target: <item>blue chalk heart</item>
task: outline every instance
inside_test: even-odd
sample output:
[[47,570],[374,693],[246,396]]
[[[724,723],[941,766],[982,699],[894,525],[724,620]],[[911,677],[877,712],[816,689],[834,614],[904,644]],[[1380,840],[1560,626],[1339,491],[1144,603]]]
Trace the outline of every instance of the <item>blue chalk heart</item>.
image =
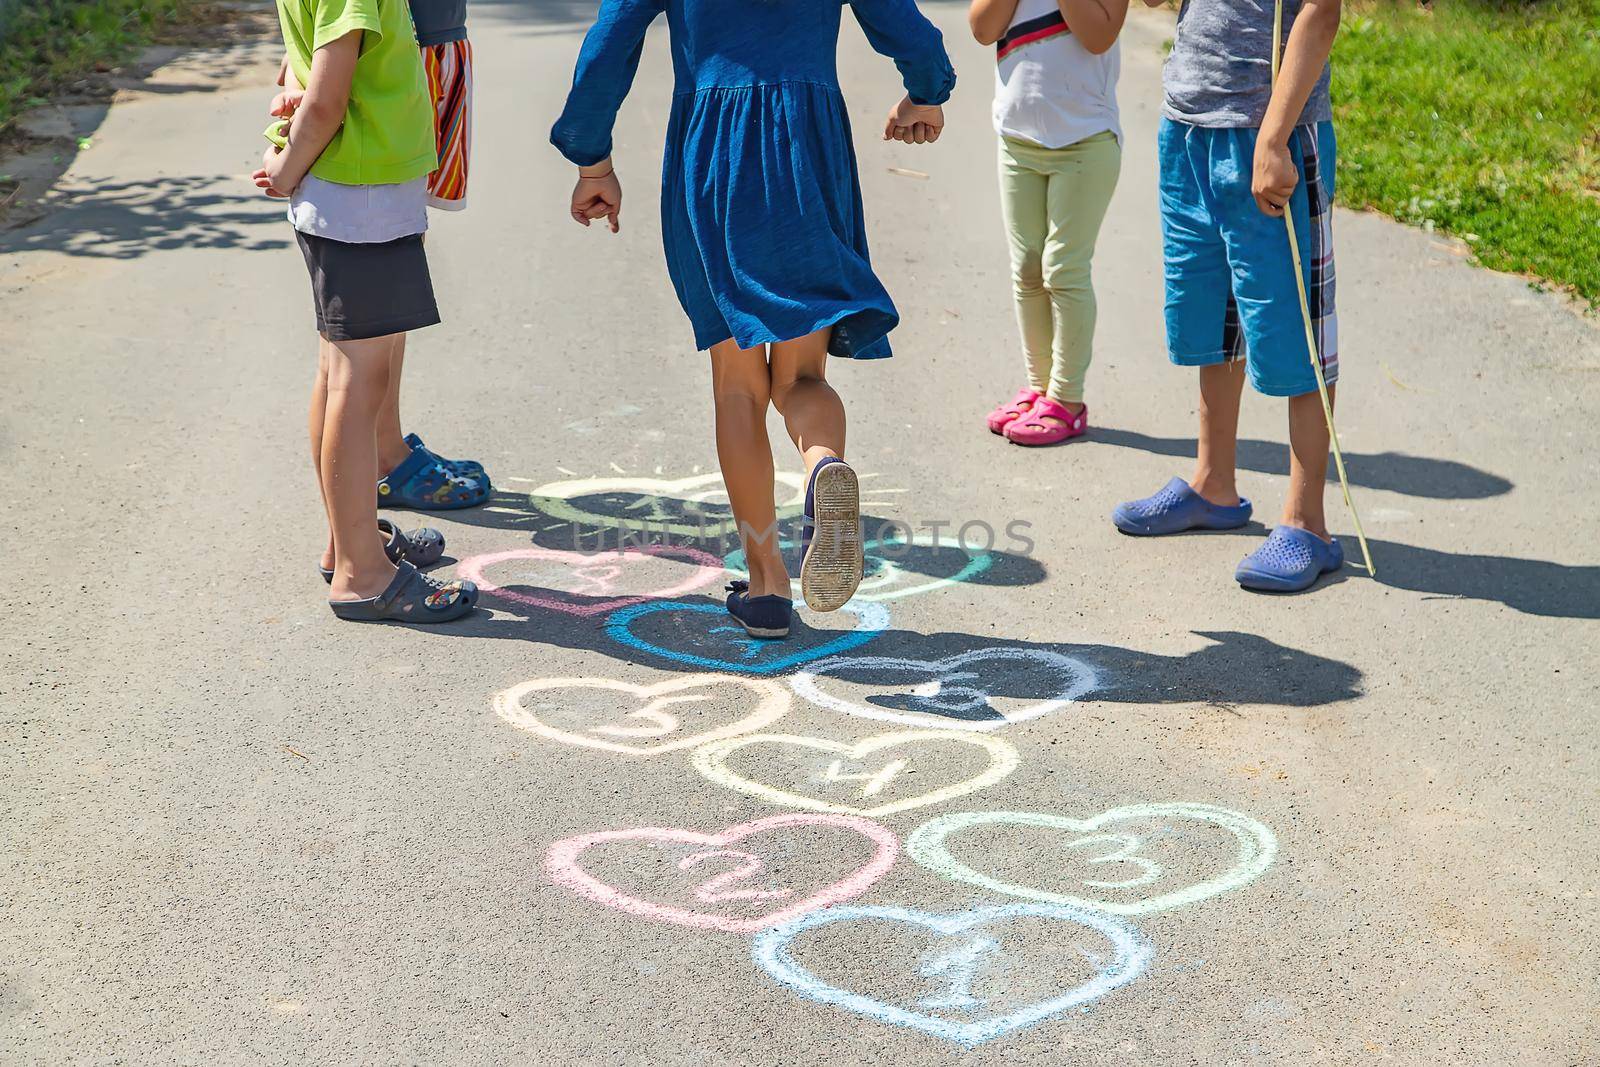
[[[842,1007],[879,1021],[913,1028],[969,1048],[1094,1000],[1137,978],[1149,964],[1152,949],[1142,935],[1125,921],[1103,913],[1065,906],[1028,904],[980,908],[948,915],[890,906],[841,906],[823,909],[760,932],[754,940],[754,960],[781,983],[816,1001]],[[902,1008],[828,984],[798,963],[790,952],[790,945],[799,934],[831,923],[870,920],[898,922],[922,926],[947,937],[997,922],[1030,917],[1054,919],[1085,926],[1109,939],[1114,956],[1087,981],[1055,997],[1030,1004],[1007,1014],[963,1022]],[[982,1003],[964,992],[956,998],[964,1004]],[[998,951],[999,943],[988,939],[984,946]]]
[[[793,641],[759,641],[749,637],[722,605],[665,601],[652,601],[620,609],[606,618],[606,633],[614,640],[642,652],[681,663],[721,671],[755,674],[770,674],[861,646],[878,636],[888,626],[888,612],[880,603],[847,604],[842,610],[857,616],[856,628],[819,645],[797,648]],[[745,652],[743,659],[737,662],[659,646],[635,634],[631,627],[640,617],[659,612],[691,612],[708,614],[725,620],[726,626],[713,628],[708,633],[726,630]]]

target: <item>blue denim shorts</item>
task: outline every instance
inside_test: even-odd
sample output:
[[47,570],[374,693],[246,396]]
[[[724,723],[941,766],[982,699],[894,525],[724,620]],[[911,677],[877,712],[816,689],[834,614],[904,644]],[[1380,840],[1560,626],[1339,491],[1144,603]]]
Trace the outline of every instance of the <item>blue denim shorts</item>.
[[[1166,281],[1165,317],[1170,361],[1181,366],[1206,366],[1244,357],[1252,386],[1265,395],[1289,397],[1317,390],[1284,222],[1261,212],[1250,193],[1257,133],[1254,128],[1203,128],[1163,118],[1159,136],[1160,194]],[[1301,253],[1317,350],[1328,385],[1338,379],[1332,216],[1336,143],[1331,122],[1297,127],[1288,146],[1302,177],[1289,202]]]

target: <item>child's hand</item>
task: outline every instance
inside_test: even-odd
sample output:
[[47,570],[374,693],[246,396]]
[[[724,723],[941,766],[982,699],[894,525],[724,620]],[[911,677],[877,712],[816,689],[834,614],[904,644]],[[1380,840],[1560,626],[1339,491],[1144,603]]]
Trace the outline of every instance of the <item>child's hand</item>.
[[293,190],[282,190],[277,187],[277,173],[282,154],[276,146],[270,144],[263,155],[262,167],[254,172],[251,177],[254,184],[270,198],[277,199],[286,199],[293,194]]
[[945,124],[942,107],[917,105],[907,95],[889,113],[883,136],[884,140],[897,140],[910,144],[934,143],[939,137]]
[[275,117],[286,119],[290,119],[299,108],[306,94],[304,90],[287,90],[274,96],[269,108],[269,114]]
[[1271,217],[1281,217],[1299,180],[1298,171],[1286,145],[1275,144],[1265,136],[1258,139],[1254,158],[1252,192],[1259,209]]
[[587,227],[595,220],[607,217],[612,234],[619,232],[622,191],[613,166],[607,161],[592,169],[605,168],[604,172],[596,176],[588,176],[583,171],[592,168],[582,168],[571,197],[570,214],[575,221]]

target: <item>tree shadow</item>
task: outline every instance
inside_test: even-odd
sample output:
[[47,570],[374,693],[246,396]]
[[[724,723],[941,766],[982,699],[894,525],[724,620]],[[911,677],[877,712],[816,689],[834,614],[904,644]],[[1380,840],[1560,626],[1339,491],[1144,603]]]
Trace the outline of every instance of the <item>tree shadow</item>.
[[[1502,477],[1454,460],[1443,460],[1391,452],[1371,454],[1345,453],[1347,469],[1352,484],[1366,488],[1390,491],[1421,498],[1440,499],[1483,499],[1505,494],[1513,488],[1513,483]],[[1198,452],[1193,438],[1160,438],[1129,430],[1096,427],[1083,441],[1135,449],[1159,455],[1193,459]],[[1286,444],[1254,439],[1243,439],[1238,442],[1238,467],[1259,473],[1286,476],[1289,470],[1289,449]],[[1338,476],[1330,469],[1330,480]]]
[[280,250],[290,243],[282,202],[269,203],[237,175],[195,175],[151,181],[74,181],[60,188],[43,207],[50,212],[46,219],[0,235],[0,253],[51,251],[92,258],[132,260],[162,249],[199,248],[253,251]]

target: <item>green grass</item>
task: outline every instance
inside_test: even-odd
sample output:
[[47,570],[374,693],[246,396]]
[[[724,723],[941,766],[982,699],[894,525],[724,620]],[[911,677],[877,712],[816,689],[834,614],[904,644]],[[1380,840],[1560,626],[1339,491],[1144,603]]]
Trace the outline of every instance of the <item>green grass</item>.
[[1338,198],[1348,206],[1380,210],[1402,221],[1463,238],[1487,267],[1539,276],[1600,308],[1600,0],[1538,0],[1522,3],[1487,0],[1437,0],[1431,13],[1406,0],[1347,0],[1345,22],[1334,55],[1334,91],[1341,152]]
[[195,0],[28,0],[11,16],[0,42],[0,132],[4,131],[21,111],[42,102],[47,95],[102,66],[115,64],[152,39],[161,27],[196,8]]

